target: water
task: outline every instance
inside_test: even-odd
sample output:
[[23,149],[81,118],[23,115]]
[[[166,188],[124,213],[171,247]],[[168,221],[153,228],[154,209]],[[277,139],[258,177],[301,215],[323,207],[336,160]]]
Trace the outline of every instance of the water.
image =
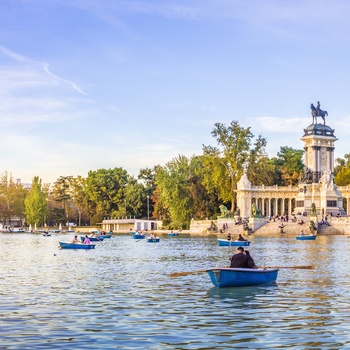
[[349,312],[350,290],[350,239],[346,236],[319,237],[314,241],[297,241],[292,237],[253,237],[249,249],[257,264],[288,266],[303,265],[315,265],[315,270],[281,269],[276,284],[264,286],[220,289],[213,287],[206,273],[170,278],[169,273],[197,270],[227,265],[235,247],[218,247],[216,236],[204,237],[172,237],[162,236],[160,243],[149,243],[132,239],[130,235],[121,235],[97,243],[96,250],[58,250],[58,240],[73,239],[68,235],[46,237],[28,234],[0,234],[0,254],[2,266],[0,273],[0,349],[60,349],[64,348],[85,349],[225,349],[229,348],[248,349],[350,349],[350,316]]

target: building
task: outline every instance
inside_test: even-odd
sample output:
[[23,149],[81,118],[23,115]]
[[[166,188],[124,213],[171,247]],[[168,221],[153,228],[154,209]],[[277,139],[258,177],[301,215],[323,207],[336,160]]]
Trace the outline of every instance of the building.
[[110,218],[104,219],[102,222],[102,230],[106,231],[121,232],[126,232],[139,230],[140,231],[158,230],[158,225],[157,221],[153,220],[146,220],[133,218],[129,218],[121,218],[116,219]]
[[[292,213],[310,215],[314,203],[317,215],[323,216],[327,214],[334,216],[341,214],[343,216],[349,214],[350,191],[349,186],[337,187],[334,183],[334,153],[336,138],[333,129],[326,124],[325,117],[328,113],[320,109],[319,102],[317,108],[311,105],[312,110],[313,122],[305,129],[302,138],[305,152],[304,157],[305,171],[301,180],[298,186],[280,187],[282,186],[252,186],[245,173],[237,184],[237,205],[240,210],[241,217],[250,217],[252,205],[255,204],[264,216],[276,216],[286,214],[291,216]],[[317,123],[317,117],[322,117],[325,123]],[[343,209],[345,204],[347,212]]]

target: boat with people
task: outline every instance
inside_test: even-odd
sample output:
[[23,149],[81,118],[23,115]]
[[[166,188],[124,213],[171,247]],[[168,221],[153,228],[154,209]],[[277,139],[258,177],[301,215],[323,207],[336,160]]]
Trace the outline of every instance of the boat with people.
[[[91,230],[90,233],[95,235],[96,237],[98,236],[100,238],[111,238],[113,232],[106,233],[105,231],[95,230]],[[89,238],[91,238],[90,236]]]
[[160,238],[158,237],[149,237],[148,239],[147,237],[147,242],[154,243],[160,242]]
[[253,286],[263,284],[271,283],[276,281],[279,269],[277,268],[265,268],[261,269],[243,268],[215,268],[206,270],[209,275],[211,280],[214,285],[220,288],[233,287]]
[[316,239],[316,235],[300,235],[295,237],[297,238],[295,239],[300,240],[314,240]]
[[112,234],[101,234],[97,236],[99,237],[97,238],[102,238],[103,239],[108,238],[106,239],[111,238]]
[[245,241],[235,240],[234,241],[225,239],[218,239],[218,242],[219,246],[248,246],[250,245],[250,241],[246,240]]
[[21,228],[17,229],[18,228],[13,228],[8,231],[11,233],[24,233],[25,231],[25,230]]
[[[105,239],[101,237],[89,237],[89,238],[91,242],[96,241],[102,241]],[[85,240],[85,236],[80,236],[82,242],[86,241]]]
[[180,234],[176,232],[170,232],[169,234],[168,232],[168,236],[177,236]]
[[62,249],[93,249],[95,248],[95,244],[91,244],[75,243],[59,241],[59,247]]
[[42,236],[46,237],[50,237],[51,235],[52,234],[47,232],[48,233],[43,232],[45,233],[42,233]]
[[145,235],[143,234],[134,234],[133,237],[135,239],[144,239],[145,237]]

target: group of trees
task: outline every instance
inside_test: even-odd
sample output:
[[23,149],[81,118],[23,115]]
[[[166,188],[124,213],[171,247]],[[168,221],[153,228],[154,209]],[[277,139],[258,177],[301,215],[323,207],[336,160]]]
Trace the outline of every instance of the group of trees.
[[[276,157],[268,158],[266,151],[267,140],[260,135],[255,138],[250,127],[244,128],[235,120],[228,125],[216,122],[212,134],[217,143],[216,147],[203,145],[203,154],[190,157],[178,155],[163,166],[157,165],[152,169],[141,169],[137,179],[122,168],[91,170],[86,177],[60,176],[53,185],[44,185],[39,177],[34,177],[30,189],[23,188],[21,184],[16,184],[10,174],[6,172],[0,176],[0,220],[8,222],[13,217],[26,219],[26,224],[41,225],[45,223],[50,226],[73,221],[79,225],[99,223],[104,217],[119,218],[129,216],[140,218],[152,217],[163,221],[163,226],[170,228],[188,228],[191,219],[214,218],[220,212],[219,207],[222,203],[235,212],[236,208],[235,191],[239,180],[245,171],[253,185],[270,185],[288,186],[297,184],[304,170],[302,150],[297,150],[287,146],[281,147]],[[346,154],[344,159],[336,159],[335,178],[336,185],[350,184],[350,154]]]

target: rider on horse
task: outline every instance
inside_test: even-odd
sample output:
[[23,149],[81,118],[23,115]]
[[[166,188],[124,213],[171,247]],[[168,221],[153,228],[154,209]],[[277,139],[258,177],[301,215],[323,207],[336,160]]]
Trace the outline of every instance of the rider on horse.
[[313,123],[316,122],[317,124],[317,117],[321,117],[323,120],[325,126],[325,116],[328,115],[327,111],[325,111],[321,110],[320,106],[320,102],[318,100],[317,105],[317,109],[312,103],[311,106],[311,111],[313,119]]

